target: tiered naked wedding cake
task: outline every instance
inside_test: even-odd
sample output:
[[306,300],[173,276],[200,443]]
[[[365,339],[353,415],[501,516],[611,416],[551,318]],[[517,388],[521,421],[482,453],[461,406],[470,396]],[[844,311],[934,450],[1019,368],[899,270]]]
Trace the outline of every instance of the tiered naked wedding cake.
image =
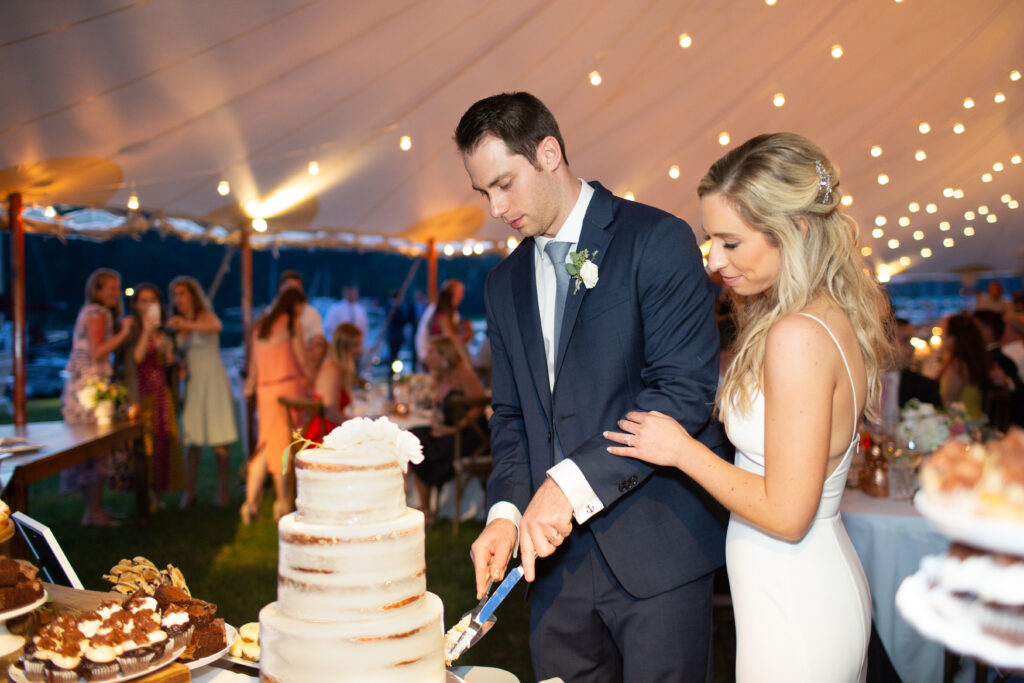
[[278,600],[260,611],[260,679],[266,681],[413,683],[444,682],[442,600],[426,591],[423,513],[406,507],[403,480],[408,461],[419,462],[422,456],[418,440],[383,417],[375,421],[357,417],[344,423],[325,438],[323,447],[304,450],[296,457],[297,511],[279,521]]

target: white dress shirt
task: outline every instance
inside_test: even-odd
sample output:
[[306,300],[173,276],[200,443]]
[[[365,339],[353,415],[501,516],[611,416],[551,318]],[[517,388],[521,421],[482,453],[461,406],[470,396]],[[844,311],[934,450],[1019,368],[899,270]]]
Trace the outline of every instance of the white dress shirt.
[[325,336],[330,340],[336,327],[343,323],[350,323],[356,326],[366,339],[368,334],[368,316],[365,308],[358,302],[351,302],[346,299],[343,299],[329,307],[324,324]]
[[[580,194],[574,207],[554,238],[539,236],[534,238],[534,259],[538,309],[540,314],[543,342],[547,363],[549,386],[554,387],[555,350],[553,346],[555,324],[555,293],[557,285],[554,266],[545,252],[546,244],[553,239],[572,243],[566,262],[570,260],[579,240],[585,215],[594,191],[590,185],[581,180]],[[581,524],[602,509],[603,505],[579,468],[571,458],[567,457],[547,471],[548,476],[555,481],[572,504],[576,521]],[[492,506],[488,515],[488,523],[498,518],[508,519],[518,526],[522,512],[513,504],[506,501],[499,501]],[[570,293],[574,283],[570,282]]]

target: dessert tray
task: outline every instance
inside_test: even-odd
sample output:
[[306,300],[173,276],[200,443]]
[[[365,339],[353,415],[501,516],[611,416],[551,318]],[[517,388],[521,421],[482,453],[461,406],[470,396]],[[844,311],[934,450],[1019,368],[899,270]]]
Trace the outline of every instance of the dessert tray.
[[[191,670],[195,669],[218,660],[225,656],[234,642],[238,635],[237,629],[229,624],[225,623],[225,638],[227,645],[221,650],[205,657],[189,662],[182,662]],[[257,668],[259,663],[256,663]]]
[[[184,650],[186,646],[182,646],[172,656],[161,663],[152,666],[142,671],[127,675],[120,674],[115,678],[110,680],[117,683],[134,679],[146,676],[167,666],[173,663]],[[8,669],[8,676],[16,683],[30,683],[23,670],[12,664]],[[79,677],[80,683],[86,679]]]
[[3,622],[25,614],[32,611],[46,602],[48,598],[48,594],[44,591],[43,595],[39,598],[31,603],[26,604],[20,607],[14,608],[8,611],[0,612],[0,622]]
[[45,444],[33,443],[25,443],[6,446],[0,446],[0,457],[17,454],[29,453],[37,451],[43,448]]
[[915,496],[914,503],[919,512],[945,535],[962,543],[987,550],[1019,556],[1024,556],[1024,523],[1010,519],[984,516],[971,511],[972,500],[970,494],[942,496],[930,495],[921,489]]
[[983,660],[994,666],[1014,669],[1024,667],[1024,649],[986,633],[975,623],[966,619],[952,619],[935,608],[926,578],[919,571],[905,579],[896,593],[895,603],[903,617],[923,635],[942,644],[948,649]]

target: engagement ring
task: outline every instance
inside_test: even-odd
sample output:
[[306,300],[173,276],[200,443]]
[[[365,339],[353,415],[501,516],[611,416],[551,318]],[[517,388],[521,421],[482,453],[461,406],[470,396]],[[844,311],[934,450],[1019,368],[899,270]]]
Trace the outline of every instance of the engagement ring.
[[631,435],[627,434],[626,439],[626,443],[627,447],[632,447],[631,440]]

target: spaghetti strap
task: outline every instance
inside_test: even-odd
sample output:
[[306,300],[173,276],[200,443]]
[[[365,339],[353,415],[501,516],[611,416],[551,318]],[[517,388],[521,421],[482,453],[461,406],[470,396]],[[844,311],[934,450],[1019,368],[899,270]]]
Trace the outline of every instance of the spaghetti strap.
[[828,326],[820,318],[808,313],[802,312],[798,314],[807,317],[817,322],[824,328],[835,344],[839,352],[849,379],[853,396],[853,433],[851,441],[857,437],[857,394],[852,373],[844,352],[836,337]]

